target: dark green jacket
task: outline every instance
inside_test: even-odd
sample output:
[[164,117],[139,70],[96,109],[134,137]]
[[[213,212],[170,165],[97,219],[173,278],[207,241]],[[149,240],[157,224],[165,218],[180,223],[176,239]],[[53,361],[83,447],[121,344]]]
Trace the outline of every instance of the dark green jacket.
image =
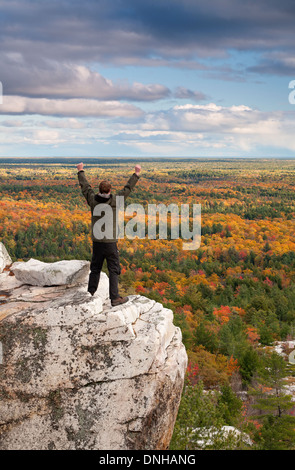
[[[108,243],[117,241],[116,231],[117,225],[117,217],[116,196],[123,196],[125,201],[136,184],[140,177],[134,173],[129,179],[127,183],[122,190],[120,190],[116,195],[110,194],[110,198],[104,198],[97,194],[96,194],[87,180],[83,169],[78,172],[78,179],[81,189],[82,193],[91,209],[91,236],[93,241],[98,241]],[[93,214],[94,208],[100,204],[106,204],[110,206],[112,210],[113,215],[112,219],[113,219],[112,237],[105,237],[101,239],[97,239],[94,234],[94,230],[93,229],[96,222],[104,216],[103,212],[101,216],[97,216]]]

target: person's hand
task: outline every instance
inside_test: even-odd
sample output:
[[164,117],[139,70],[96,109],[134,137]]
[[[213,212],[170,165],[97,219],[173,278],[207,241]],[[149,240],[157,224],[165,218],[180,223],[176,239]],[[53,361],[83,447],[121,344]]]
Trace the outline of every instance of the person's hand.
[[82,162],[78,164],[77,167],[78,171],[83,170],[83,163]]
[[140,171],[141,171],[141,167],[138,163],[135,167],[135,171],[136,175],[139,175]]

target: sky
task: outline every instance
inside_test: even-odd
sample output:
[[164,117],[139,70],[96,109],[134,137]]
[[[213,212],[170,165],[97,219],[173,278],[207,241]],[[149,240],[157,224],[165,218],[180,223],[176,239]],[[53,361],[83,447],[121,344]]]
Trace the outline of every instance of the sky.
[[23,157],[49,156],[106,157],[118,156],[233,157],[295,157],[295,0],[201,0],[0,0],[0,92],[0,156]]

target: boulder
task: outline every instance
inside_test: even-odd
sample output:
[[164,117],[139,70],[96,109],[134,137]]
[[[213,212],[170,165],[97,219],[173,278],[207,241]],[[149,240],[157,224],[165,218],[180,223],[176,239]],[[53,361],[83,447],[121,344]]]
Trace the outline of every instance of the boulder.
[[130,296],[126,304],[112,308],[108,296],[109,278],[102,272],[99,288],[93,297],[87,291],[87,275],[76,285],[60,284],[53,287],[28,285],[26,277],[23,285],[20,281],[6,284],[6,297],[0,301],[0,341],[2,356],[0,367],[0,450],[41,450],[46,449],[69,450],[136,450],[151,449],[160,450],[168,448],[179,406],[187,363],[187,356],[182,341],[180,329],[173,324],[173,312],[159,303],[139,295]]
[[26,262],[16,262],[12,264],[11,269],[17,280],[18,280],[25,284],[40,286],[67,285],[78,282],[88,274],[90,262],[82,260],[66,260],[50,263],[43,262],[32,258]]

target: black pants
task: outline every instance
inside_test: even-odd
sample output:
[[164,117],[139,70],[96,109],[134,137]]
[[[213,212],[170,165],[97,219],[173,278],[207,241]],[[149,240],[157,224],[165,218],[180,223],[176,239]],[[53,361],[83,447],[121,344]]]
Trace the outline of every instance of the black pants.
[[99,283],[100,275],[104,260],[106,259],[107,263],[107,267],[109,272],[109,295],[111,300],[117,299],[119,297],[118,288],[118,278],[121,272],[119,258],[119,254],[116,242],[106,243],[93,241],[93,249],[92,258],[90,266],[90,271],[88,287],[88,291],[96,292]]

